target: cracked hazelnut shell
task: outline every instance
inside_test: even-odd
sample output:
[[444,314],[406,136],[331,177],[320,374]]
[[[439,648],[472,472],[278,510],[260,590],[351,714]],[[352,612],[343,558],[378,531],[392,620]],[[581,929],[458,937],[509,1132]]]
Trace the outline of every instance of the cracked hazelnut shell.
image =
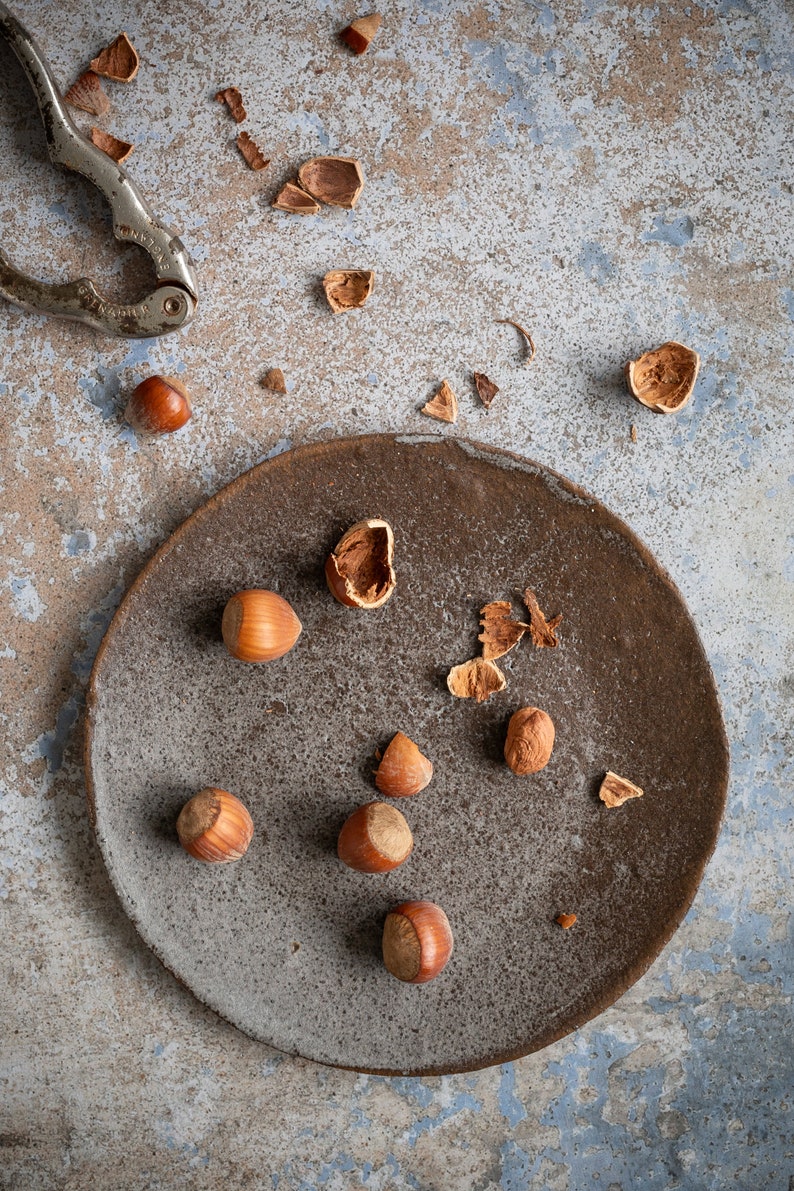
[[325,574],[330,591],[339,602],[347,606],[374,610],[384,605],[392,595],[397,583],[393,567],[394,539],[391,526],[382,519],[373,518],[357,522],[346,531],[326,561]]
[[655,412],[665,414],[675,413],[684,408],[691,396],[699,370],[700,360],[698,353],[675,341],[668,341],[656,349],[645,353],[636,360],[627,362],[624,369],[627,386],[634,397],[643,405]]

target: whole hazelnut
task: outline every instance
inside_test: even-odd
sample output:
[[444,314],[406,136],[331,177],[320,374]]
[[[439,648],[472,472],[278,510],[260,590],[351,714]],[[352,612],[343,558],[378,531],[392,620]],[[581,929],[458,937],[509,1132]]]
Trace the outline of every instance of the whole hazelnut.
[[361,872],[377,873],[390,871],[403,863],[413,850],[413,837],[407,821],[396,807],[379,801],[372,801],[360,807],[347,819],[340,832],[337,849],[339,857],[347,866]]
[[453,936],[447,916],[440,907],[429,901],[409,901],[398,906],[388,914],[385,921],[382,942],[383,959],[387,970],[399,980],[415,984],[424,983],[436,978],[448,961],[453,951]]
[[138,384],[131,394],[125,410],[125,418],[136,430],[153,435],[170,433],[179,429],[189,421],[192,415],[192,407],[186,389],[178,379],[156,375],[148,378]]
[[545,767],[549,760],[552,752],[555,736],[554,724],[546,712],[535,707],[524,707],[515,712],[509,721],[504,751],[505,759],[510,769],[517,775],[527,775],[537,772]]
[[247,850],[253,834],[253,823],[249,812],[241,801],[225,790],[213,787],[207,787],[191,798],[182,809],[177,819],[176,828],[181,844],[190,855],[199,860],[212,863],[227,863],[241,858]]
[[302,625],[289,603],[277,593],[263,589],[248,589],[236,593],[225,606],[222,618],[222,636],[228,651],[236,659],[251,663],[271,661],[283,656],[294,646],[302,630]]

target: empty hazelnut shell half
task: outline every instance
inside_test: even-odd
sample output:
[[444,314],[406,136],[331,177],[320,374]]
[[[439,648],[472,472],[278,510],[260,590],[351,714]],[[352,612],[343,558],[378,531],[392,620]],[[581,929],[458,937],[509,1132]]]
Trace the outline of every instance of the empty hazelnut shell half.
[[339,602],[347,606],[365,609],[375,609],[385,605],[397,585],[393,567],[394,537],[390,525],[382,519],[368,519],[356,523],[348,529],[326,561],[325,574],[330,591]]
[[376,873],[391,871],[405,861],[413,849],[413,837],[407,821],[396,807],[379,801],[372,801],[360,807],[347,819],[340,832],[337,848],[339,858],[349,867],[361,872]]
[[208,786],[190,799],[182,809],[177,819],[176,828],[181,843],[185,850],[196,859],[211,863],[227,863],[241,858],[247,850],[253,834],[253,824],[249,812],[241,801],[225,790]]
[[521,776],[536,773],[545,767],[550,758],[554,744],[555,734],[554,724],[546,712],[535,707],[524,707],[515,712],[509,721],[504,751],[506,761],[510,769],[516,774]]
[[364,178],[360,163],[355,159],[338,156],[324,156],[313,158],[303,164],[298,171],[298,181],[303,190],[316,199],[326,204],[350,209],[355,208],[364,186]]
[[436,978],[448,961],[453,951],[453,936],[447,916],[440,907],[429,901],[409,901],[398,906],[387,915],[384,926],[382,944],[384,962],[388,971],[399,980],[415,984],[424,983]]
[[641,403],[655,412],[666,414],[675,413],[684,408],[692,394],[699,369],[700,359],[698,353],[675,341],[668,341],[656,349],[645,353],[636,360],[627,362],[624,369],[627,385],[632,395]]
[[375,776],[375,784],[382,793],[390,797],[403,797],[415,795],[426,787],[432,778],[433,766],[429,759],[422,754],[417,745],[399,730],[385,749]]
[[302,625],[290,604],[278,594],[265,589],[248,589],[236,593],[225,606],[222,619],[222,637],[229,653],[238,660],[251,663],[267,662],[280,658],[294,646],[302,630]]

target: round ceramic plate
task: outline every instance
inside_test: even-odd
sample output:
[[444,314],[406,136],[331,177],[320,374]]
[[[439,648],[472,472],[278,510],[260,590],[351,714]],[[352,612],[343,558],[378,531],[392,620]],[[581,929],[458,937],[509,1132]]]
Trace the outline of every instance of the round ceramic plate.
[[[607,1007],[642,974],[683,919],[715,842],[726,796],[727,748],[714,681],[691,618],[673,583],[624,523],[588,495],[549,470],[504,452],[440,437],[371,436],[304,447],[257,466],[215,496],[174,532],[130,589],[103,642],[91,680],[87,753],[89,801],[101,850],[122,903],[148,945],[200,999],[254,1038],[324,1063],[377,1072],[438,1073],[478,1068],[528,1053],[560,1037]],[[415,834],[415,850],[405,865],[384,876],[355,873],[338,862],[334,847],[341,824],[357,806],[378,796],[373,783],[374,755],[398,729],[408,734],[435,763],[434,780],[420,795],[399,802]],[[451,697],[445,680],[451,666],[479,654],[479,608],[489,600],[513,600],[517,618],[528,585],[548,615],[562,613],[558,648],[536,649],[527,636],[501,661],[508,687],[482,704]],[[385,517],[394,527],[397,592],[382,609],[364,612],[337,604],[325,585],[323,563],[346,527],[367,516]],[[438,979],[421,987],[399,983],[382,967],[380,937],[385,913],[405,899],[431,899],[446,909],[456,939],[453,957]],[[277,662],[248,666],[229,657],[218,632],[224,603],[236,590],[258,586],[276,590],[292,603],[305,628],[294,649]],[[206,784],[229,788],[248,804],[257,829],[245,859],[220,867],[193,861],[177,843],[174,820],[186,799]],[[521,705],[541,706],[553,717],[557,735],[551,762],[540,774],[519,779],[505,767],[502,751],[507,719]],[[643,787],[644,797],[608,810],[597,796],[607,769]],[[577,914],[571,930],[556,924],[560,913]]]

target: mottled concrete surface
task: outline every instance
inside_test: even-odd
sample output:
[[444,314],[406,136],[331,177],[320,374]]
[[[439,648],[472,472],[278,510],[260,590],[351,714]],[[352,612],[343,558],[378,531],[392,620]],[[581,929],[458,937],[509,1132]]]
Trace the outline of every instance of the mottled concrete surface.
[[[794,463],[792,448],[792,9],[784,0],[516,3],[433,0],[385,5],[383,31],[361,60],[340,49],[333,34],[355,13],[351,3],[100,3],[28,1],[23,14],[65,85],[123,27],[143,55],[132,86],[108,85],[114,107],[102,125],[137,144],[129,168],[162,217],[180,227],[200,269],[201,315],[186,332],[159,341],[116,342],[0,304],[0,586],[3,753],[0,771],[1,1018],[0,1185],[4,1188],[324,1187],[506,1189],[787,1188],[794,1173],[792,1142],[791,752],[794,680]],[[477,1074],[421,1081],[364,1077],[283,1058],[224,1025],[173,980],[147,950],[119,908],[88,826],[81,762],[82,710],[90,663],[123,590],[167,533],[218,487],[261,458],[320,437],[380,430],[427,430],[418,408],[443,376],[461,393],[458,433],[534,456],[590,488],[643,536],[682,590],[699,626],[723,696],[734,769],[723,833],[689,917],[644,978],[605,1015],[542,1053]],[[48,166],[38,115],[16,64],[0,46],[0,213],[3,247],[16,263],[51,281],[90,272],[113,294],[131,294],[142,279],[136,252],[113,246],[102,205],[87,185]],[[271,211],[271,196],[302,159],[326,150],[360,156],[368,179],[359,210],[299,219]],[[622,361],[670,337],[699,349],[703,367],[692,402],[678,417],[659,418],[633,404],[620,383]],[[118,418],[126,390],[152,369],[183,374],[196,399],[195,420],[174,439],[139,444]],[[365,312],[332,317],[317,287],[329,267],[375,268],[377,287]],[[262,176],[245,169],[232,143],[236,128],[212,96],[229,82],[244,89],[249,129],[273,162]],[[523,368],[514,332],[493,322],[507,315],[532,326],[539,357]],[[470,369],[484,369],[503,389],[488,415],[471,392]],[[277,363],[293,384],[286,398],[262,392],[257,377]],[[687,708],[660,706],[673,734]]]

